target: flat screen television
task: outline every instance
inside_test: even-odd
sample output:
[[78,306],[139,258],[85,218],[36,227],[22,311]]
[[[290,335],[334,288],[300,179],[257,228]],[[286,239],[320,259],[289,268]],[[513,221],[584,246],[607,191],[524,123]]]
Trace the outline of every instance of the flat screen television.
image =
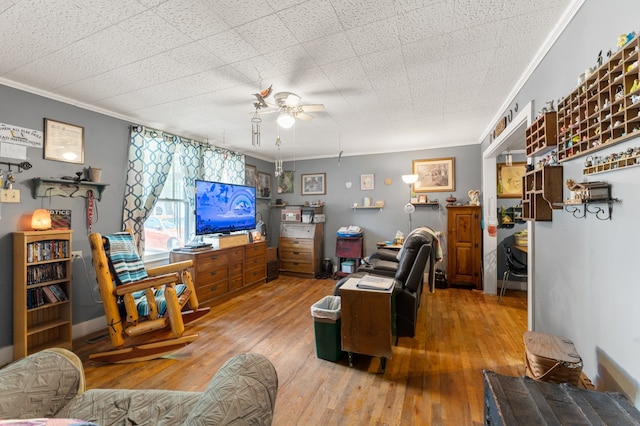
[[196,235],[225,234],[237,231],[250,230],[256,228],[256,188],[249,186],[200,180],[195,181],[195,193],[196,207],[195,211],[196,221]]

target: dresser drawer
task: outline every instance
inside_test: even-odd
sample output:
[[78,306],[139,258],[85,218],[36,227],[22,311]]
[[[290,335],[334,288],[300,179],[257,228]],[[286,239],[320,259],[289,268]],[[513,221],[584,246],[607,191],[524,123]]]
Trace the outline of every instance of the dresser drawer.
[[266,252],[266,243],[255,243],[245,246],[245,258],[249,258],[259,256],[263,256]]
[[243,287],[243,274],[240,270],[240,274],[236,276],[232,276],[229,280],[229,290],[232,291],[236,290]]
[[236,247],[231,249],[230,249],[226,252],[228,252],[228,256],[229,262],[230,263],[242,262],[244,256],[244,252],[243,247]]
[[197,292],[199,302],[204,302],[219,296],[226,295],[229,291],[229,285],[227,280],[221,282],[209,283],[198,287]]
[[263,264],[251,268],[244,271],[244,281],[245,285],[247,285],[266,278],[266,268],[263,262]]
[[226,265],[222,265],[215,268],[210,268],[206,270],[201,270],[197,273],[195,281],[195,285],[197,289],[203,286],[208,284],[227,280],[229,275],[228,270]]
[[243,263],[241,262],[235,262],[237,263],[230,264],[229,267],[229,277],[231,278],[239,276],[242,276],[243,267]]
[[245,259],[244,265],[244,269],[247,270],[255,267],[256,266],[264,266],[266,263],[265,255],[260,255],[262,256],[253,257]]
[[211,270],[216,268],[220,266],[226,266],[229,261],[229,257],[227,252],[217,253],[219,252],[211,252],[199,254],[194,262],[195,265],[197,265],[197,273],[199,274],[202,272]]

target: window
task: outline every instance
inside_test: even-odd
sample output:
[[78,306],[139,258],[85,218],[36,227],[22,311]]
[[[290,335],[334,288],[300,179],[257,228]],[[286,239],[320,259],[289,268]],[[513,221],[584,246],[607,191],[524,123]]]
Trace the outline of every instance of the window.
[[183,172],[180,160],[182,149],[178,146],[174,155],[171,168],[161,194],[154,208],[153,214],[144,223],[145,237],[145,260],[165,256],[174,248],[180,247],[187,243],[190,227],[192,220],[187,210],[188,203],[186,197],[184,185]]

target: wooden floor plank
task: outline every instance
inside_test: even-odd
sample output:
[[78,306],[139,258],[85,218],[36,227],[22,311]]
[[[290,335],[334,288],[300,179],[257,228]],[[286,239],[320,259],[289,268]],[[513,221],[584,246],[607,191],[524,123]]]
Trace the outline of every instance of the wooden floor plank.
[[370,425],[478,425],[483,423],[483,394],[482,369],[489,368],[501,374],[516,376],[524,373],[524,346],[521,338],[526,328],[527,315],[526,292],[510,291],[497,304],[497,297],[466,289],[438,289],[434,294],[425,293],[421,302],[416,338],[400,338],[383,375],[380,371],[380,359],[356,354],[352,369],[344,355],[337,363],[316,358],[311,305],[333,292],[334,281],[281,277],[213,308],[210,314],[189,328],[199,333],[199,338],[192,344],[164,358],[143,363],[110,365],[88,360],[89,354],[110,348],[108,339],[90,344],[85,338],[74,341],[74,350],[83,360],[88,388],[151,388],[202,391],[219,368],[233,354],[250,351],[266,355],[275,366],[280,378],[273,425],[322,425],[347,424]]

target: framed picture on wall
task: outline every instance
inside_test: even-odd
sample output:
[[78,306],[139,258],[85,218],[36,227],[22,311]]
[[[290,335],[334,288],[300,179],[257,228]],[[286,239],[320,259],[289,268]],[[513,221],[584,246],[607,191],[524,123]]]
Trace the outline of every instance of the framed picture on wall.
[[271,175],[263,172],[258,172],[257,175],[258,186],[257,189],[257,196],[262,197],[270,197],[271,193]]
[[455,190],[455,158],[449,158],[427,159],[412,161],[412,166],[413,174],[418,174],[418,179],[413,185],[413,192],[450,192]]
[[276,189],[279,194],[294,193],[294,171],[284,171],[279,175],[277,176],[276,181],[277,188]]
[[318,173],[316,174],[305,174],[301,175],[301,195],[324,195],[326,192],[326,173]]
[[503,164],[497,164],[497,198],[522,198],[522,177],[526,172],[526,162],[515,162],[510,166]]
[[361,175],[361,190],[374,190],[374,175],[372,174],[365,174]]
[[84,127],[44,118],[44,159],[80,164],[84,164]]
[[255,187],[256,185],[257,178],[256,173],[256,166],[245,164],[245,185]]

